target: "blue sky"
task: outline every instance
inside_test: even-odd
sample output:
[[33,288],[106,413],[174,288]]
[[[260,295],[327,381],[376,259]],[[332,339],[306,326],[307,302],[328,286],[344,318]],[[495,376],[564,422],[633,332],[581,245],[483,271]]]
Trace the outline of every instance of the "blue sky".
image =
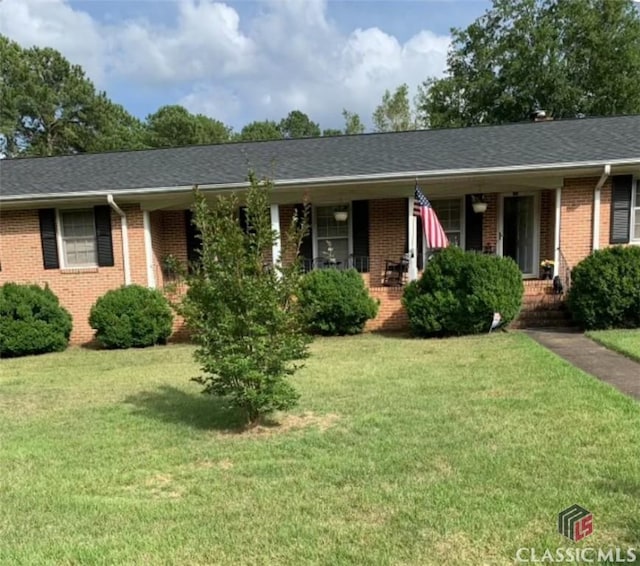
[[201,112],[221,120],[237,129],[253,119],[279,119],[294,108],[305,111],[323,127],[340,127],[342,107],[359,113],[367,124],[384,91],[407,81],[414,95],[419,84],[429,76],[442,74],[445,67],[450,28],[467,26],[491,5],[485,1],[378,1],[270,0],[221,3],[212,0],[138,1],[109,0],[4,0],[0,5],[0,32],[25,45],[53,46],[73,62],[82,65],[95,83],[135,115],[143,117],[165,104],[182,104],[194,112]]

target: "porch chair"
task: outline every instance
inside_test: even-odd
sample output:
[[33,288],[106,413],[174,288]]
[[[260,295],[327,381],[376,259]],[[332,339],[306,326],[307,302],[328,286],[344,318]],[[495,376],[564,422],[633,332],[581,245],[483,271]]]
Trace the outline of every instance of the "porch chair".
[[385,260],[385,268],[383,278],[383,286],[402,286],[404,283],[404,277],[405,273],[408,273],[409,261],[408,254],[404,254],[400,261]]

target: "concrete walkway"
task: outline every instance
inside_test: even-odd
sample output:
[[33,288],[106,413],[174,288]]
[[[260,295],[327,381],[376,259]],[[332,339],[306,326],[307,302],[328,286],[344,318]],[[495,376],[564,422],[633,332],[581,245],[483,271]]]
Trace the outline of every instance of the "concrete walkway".
[[640,364],[624,356],[602,346],[588,338],[581,333],[572,329],[532,329],[525,332],[532,338],[556,354],[582,370],[615,387],[627,395],[640,399]]

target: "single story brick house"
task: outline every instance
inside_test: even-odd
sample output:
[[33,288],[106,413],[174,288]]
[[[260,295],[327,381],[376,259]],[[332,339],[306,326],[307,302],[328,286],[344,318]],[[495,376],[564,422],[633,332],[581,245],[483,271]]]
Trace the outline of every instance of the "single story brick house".
[[[243,143],[40,158],[0,160],[0,282],[48,284],[74,316],[73,342],[88,342],[93,335],[87,321],[90,305],[107,290],[130,283],[162,288],[165,283],[164,259],[170,255],[184,261],[191,257],[196,243],[189,220],[194,184],[212,197],[246,189],[249,168],[275,181],[270,215],[275,229],[288,225],[295,209],[306,197],[312,205],[312,230],[302,250],[307,268],[323,268],[329,241],[338,265],[358,268],[381,307],[378,317],[369,324],[371,329],[401,328],[407,322],[401,304],[402,287],[395,284],[416,277],[424,262],[421,229],[412,213],[415,182],[431,201],[451,241],[465,249],[513,257],[522,270],[527,292],[535,294],[548,282],[539,282],[541,260],[555,260],[554,271],[565,280],[572,267],[595,249],[616,243],[640,245],[640,115],[522,123],[510,125]],[[390,279],[387,262],[400,263],[400,278]],[[290,252],[275,244],[273,254],[287,260]],[[474,212],[473,200],[487,203],[484,212]]]

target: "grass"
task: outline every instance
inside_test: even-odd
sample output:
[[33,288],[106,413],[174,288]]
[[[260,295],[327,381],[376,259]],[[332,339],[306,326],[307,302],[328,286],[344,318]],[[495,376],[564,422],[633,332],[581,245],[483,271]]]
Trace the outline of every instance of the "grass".
[[519,547],[552,548],[574,545],[555,532],[557,512],[576,502],[594,513],[595,533],[578,546],[628,546],[640,540],[638,505],[640,497],[640,406],[605,384],[578,371],[518,333],[460,339],[420,341],[369,335],[316,341],[306,367],[294,379],[302,394],[299,408],[278,427],[241,434],[232,431],[239,421],[216,401],[201,395],[189,378],[197,374],[188,345],[136,351],[106,352],[75,349],[59,354],[0,362],[0,526],[0,565],[168,564],[511,564]]
[[636,360],[640,362],[640,328],[633,330],[616,330],[594,331],[587,332],[588,336],[597,342],[632,359]]

